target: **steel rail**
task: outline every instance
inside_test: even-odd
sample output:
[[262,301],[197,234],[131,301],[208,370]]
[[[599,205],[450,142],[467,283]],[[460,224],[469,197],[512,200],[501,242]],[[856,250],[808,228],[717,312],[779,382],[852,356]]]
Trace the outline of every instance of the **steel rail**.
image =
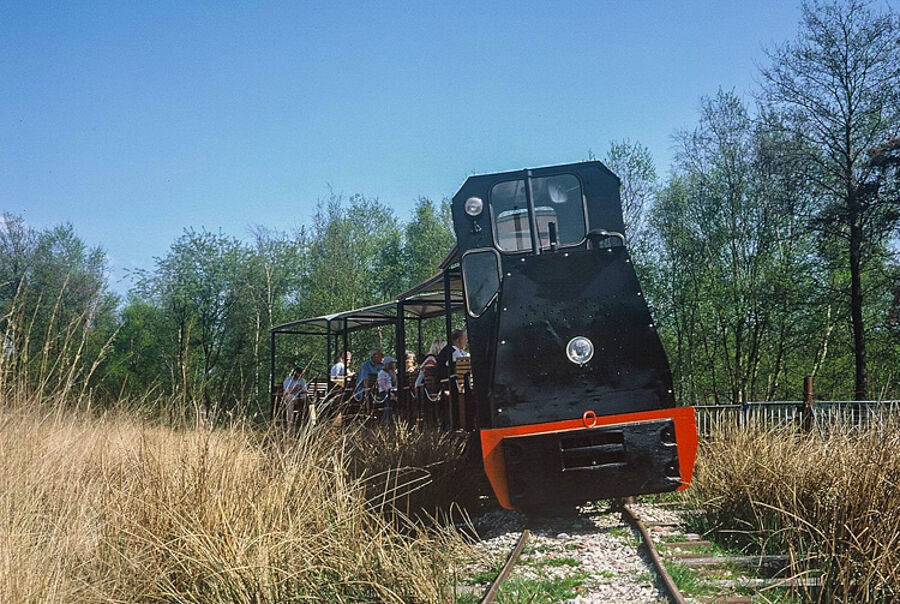
[[509,557],[480,602],[482,604],[490,604],[495,602],[497,595],[502,584],[506,579],[517,560],[530,536],[530,529],[524,529]]
[[656,548],[646,527],[634,511],[626,504],[621,507],[622,513],[626,520],[640,532],[654,567],[660,578],[663,587],[669,600],[674,604],[687,604],[686,600],[677,587],[673,579],[667,570]]

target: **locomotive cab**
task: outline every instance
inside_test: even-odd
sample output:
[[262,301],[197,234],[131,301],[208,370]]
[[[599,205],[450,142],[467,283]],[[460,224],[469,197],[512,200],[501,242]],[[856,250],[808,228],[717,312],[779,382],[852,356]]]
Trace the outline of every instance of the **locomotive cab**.
[[474,382],[474,396],[485,470],[501,506],[521,509],[686,488],[691,478],[697,441],[693,408],[675,406],[669,365],[629,256],[619,196],[619,179],[599,161],[469,177],[453,198],[452,210],[462,277]]

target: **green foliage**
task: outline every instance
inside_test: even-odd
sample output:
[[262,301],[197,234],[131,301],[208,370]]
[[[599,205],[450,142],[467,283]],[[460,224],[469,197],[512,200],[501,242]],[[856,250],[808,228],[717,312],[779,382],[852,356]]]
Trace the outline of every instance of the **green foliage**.
[[39,230],[30,227],[19,217],[5,214],[0,221],[0,343],[0,384],[5,383],[5,375],[17,375],[21,386],[63,396],[87,389],[104,356],[107,343],[116,331],[115,311],[118,300],[107,291],[105,253],[100,247],[90,248],[76,235],[72,226],[67,224]]
[[[310,226],[291,234],[255,226],[249,243],[209,231],[186,230],[154,268],[140,273],[138,283],[119,315],[119,329],[103,378],[137,395],[155,387],[200,404],[209,412],[237,410],[251,415],[265,410],[268,398],[268,334],[271,327],[284,322],[387,301],[431,274],[453,243],[448,202],[437,205],[424,198],[419,200],[409,223],[402,225],[388,205],[358,194],[346,200],[334,195],[319,204]],[[322,375],[327,369],[324,338],[284,337],[278,341],[277,379],[295,363],[305,367],[309,376]],[[393,348],[393,328],[353,335],[349,344],[359,363],[370,347]],[[435,324],[424,327],[426,337],[440,328]]]
[[648,210],[652,207],[659,188],[655,164],[648,148],[639,143],[627,141],[612,141],[603,162],[609,168],[618,176],[621,182],[620,195],[627,239],[631,253],[641,259],[645,254],[650,243],[647,239],[646,224]]
[[411,218],[405,227],[405,236],[404,263],[409,285],[413,285],[426,279],[435,273],[439,264],[455,243],[455,237],[451,229],[452,219],[450,212],[450,203],[446,200],[437,205],[428,198],[422,197],[418,201]]

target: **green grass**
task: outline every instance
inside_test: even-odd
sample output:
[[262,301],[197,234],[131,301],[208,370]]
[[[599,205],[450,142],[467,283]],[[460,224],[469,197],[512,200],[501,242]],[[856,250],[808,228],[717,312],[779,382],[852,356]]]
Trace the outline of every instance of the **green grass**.
[[473,576],[464,578],[461,583],[468,585],[482,585],[490,583],[498,573],[500,571],[488,570],[476,572]]
[[675,562],[665,561],[665,566],[679,590],[687,596],[713,595],[717,591],[713,586],[709,585],[692,569],[686,565]]
[[501,588],[497,601],[503,604],[557,604],[576,597],[579,589],[584,583],[588,576],[586,573],[575,573],[570,576],[562,578],[517,578],[508,580]]
[[466,593],[458,594],[454,600],[455,604],[478,604],[481,599],[481,595],[474,593],[470,593]]
[[[687,548],[680,548],[686,552],[709,553],[719,556],[741,556],[746,554],[740,549],[735,547],[731,547],[712,541],[707,545],[700,545]],[[662,542],[663,552],[668,550],[668,544],[675,542],[683,542],[684,539],[667,540],[665,537]]]
[[680,502],[684,502],[686,498],[684,491],[671,491],[660,493],[640,496],[640,503],[657,503]]
[[542,566],[561,567],[565,566],[574,568],[580,566],[580,562],[572,557],[561,557],[559,558],[550,558],[540,561],[539,565]]

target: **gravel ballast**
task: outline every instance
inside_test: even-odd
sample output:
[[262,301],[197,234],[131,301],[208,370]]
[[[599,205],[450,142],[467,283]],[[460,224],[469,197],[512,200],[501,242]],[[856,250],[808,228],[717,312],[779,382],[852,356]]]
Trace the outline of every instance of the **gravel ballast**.
[[[480,559],[462,568],[459,576],[485,578],[493,575],[492,571],[502,565],[526,525],[531,529],[532,536],[508,580],[511,589],[518,584],[524,590],[541,588],[545,592],[555,588],[569,596],[560,600],[574,604],[617,603],[658,604],[666,601],[664,594],[656,587],[654,571],[640,546],[639,537],[622,518],[620,513],[604,509],[584,508],[578,516],[533,519],[529,523],[525,516],[516,512],[494,511],[472,520],[480,539],[476,544]],[[644,503],[631,506],[647,523],[657,523],[672,526],[671,531],[678,532],[679,516],[665,507]],[[655,527],[654,538],[662,538],[671,529],[665,527]],[[469,589],[480,595],[481,584]]]

